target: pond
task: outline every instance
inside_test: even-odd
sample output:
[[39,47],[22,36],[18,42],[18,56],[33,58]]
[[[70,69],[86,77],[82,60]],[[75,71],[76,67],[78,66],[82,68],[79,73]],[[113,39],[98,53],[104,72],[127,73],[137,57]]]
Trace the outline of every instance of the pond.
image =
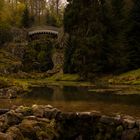
[[65,86],[61,85],[63,86],[54,86],[36,87],[32,88],[30,92],[22,97],[23,98],[9,100],[3,99],[0,100],[0,108],[9,108],[14,105],[24,105],[28,106],[34,104],[49,104],[63,111],[90,111],[97,110],[95,111],[100,111],[104,114],[108,115],[113,114],[123,114],[130,115],[136,117],[140,117],[140,94],[115,94],[120,91],[114,89],[110,90],[106,90],[98,89],[94,87],[91,89],[95,88],[95,90],[91,90],[90,91],[91,87]]

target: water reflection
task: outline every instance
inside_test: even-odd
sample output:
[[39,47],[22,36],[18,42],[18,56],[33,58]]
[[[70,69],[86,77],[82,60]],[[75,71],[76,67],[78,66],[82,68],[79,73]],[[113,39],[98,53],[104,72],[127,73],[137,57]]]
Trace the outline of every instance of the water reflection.
[[0,106],[2,108],[8,108],[13,105],[23,105],[42,104],[50,104],[64,111],[87,111],[98,110],[104,113],[105,114],[119,113],[140,117],[140,95],[121,95],[113,94],[117,91],[105,92],[94,92],[96,91],[90,92],[87,87],[65,86],[47,86],[45,87],[34,87],[31,92],[25,95],[21,98],[20,99],[8,100],[0,100],[1,101]]
[[58,86],[48,86],[44,87],[36,87],[32,89],[32,91],[24,96],[22,97],[26,100],[27,99],[37,99],[49,101],[63,101],[67,102],[72,101],[82,101],[89,102],[100,101],[108,103],[115,103],[131,105],[136,105],[140,106],[140,94],[121,95],[116,94],[115,95],[113,91],[109,92],[102,92],[100,93],[95,91],[91,92],[90,90],[89,92],[87,87],[83,87],[67,86],[62,87]]

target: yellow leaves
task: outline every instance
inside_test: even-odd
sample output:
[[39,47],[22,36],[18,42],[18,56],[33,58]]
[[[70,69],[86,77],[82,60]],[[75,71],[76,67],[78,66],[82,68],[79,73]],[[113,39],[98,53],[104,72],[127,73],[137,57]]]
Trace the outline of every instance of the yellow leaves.
[[24,10],[26,6],[24,5],[26,4],[20,3],[17,5],[17,12],[19,12],[19,14],[23,13]]
[[3,8],[0,12],[0,21],[4,23],[8,23],[15,26],[20,26],[21,18],[21,16],[25,8],[25,4],[21,3],[17,3],[17,5],[14,5],[14,7],[9,3],[5,3],[4,7]]
[[10,7],[6,7],[8,6],[4,7],[2,12],[1,13],[1,20],[2,22],[6,22],[10,20],[9,19],[11,20],[12,16],[11,18],[11,14],[10,10],[11,12]]

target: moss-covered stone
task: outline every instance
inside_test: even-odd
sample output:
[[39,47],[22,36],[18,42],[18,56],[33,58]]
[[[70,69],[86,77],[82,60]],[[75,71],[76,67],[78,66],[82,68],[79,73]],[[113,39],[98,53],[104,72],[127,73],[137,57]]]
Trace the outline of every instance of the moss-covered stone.
[[14,127],[11,127],[8,129],[6,133],[10,136],[11,136],[13,140],[24,140],[24,137],[20,131],[19,128],[15,127],[17,126],[12,126]]
[[[27,107],[21,106],[16,108],[1,116],[0,117],[0,140],[46,140],[44,139],[51,140],[105,140],[140,140],[139,123],[137,123],[132,127],[129,128],[125,126],[123,118],[126,119],[126,117],[118,117],[122,119],[121,122],[114,117],[102,116],[88,112],[74,113],[75,112],[71,113],[62,112],[59,110],[48,105],[44,106],[40,105],[35,105],[31,107]],[[36,114],[34,109],[40,110],[41,109],[42,114],[44,114],[48,112],[49,115],[40,115]],[[56,111],[57,113],[57,118],[56,115]]]

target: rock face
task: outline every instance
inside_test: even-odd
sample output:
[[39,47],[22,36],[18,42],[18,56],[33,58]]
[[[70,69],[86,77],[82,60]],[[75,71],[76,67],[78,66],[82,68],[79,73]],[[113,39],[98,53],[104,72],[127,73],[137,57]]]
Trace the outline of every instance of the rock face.
[[21,59],[23,59],[24,55],[26,51],[27,45],[28,45],[27,42],[19,43],[18,43],[12,42],[14,43],[9,43],[6,48],[7,51],[16,58]]
[[63,112],[49,105],[41,106],[43,105],[34,105],[31,107],[25,107],[23,106],[17,107],[0,116],[0,140],[140,140],[140,125],[139,120],[135,120],[135,119],[129,116],[118,116],[112,117],[103,115],[102,116],[100,112],[95,111],[91,112],[73,112],[69,113]]
[[11,29],[11,33],[13,36],[13,42],[25,42],[27,39],[27,30],[25,29],[13,28]]
[[57,71],[62,69],[64,61],[64,54],[62,50],[56,50],[53,54],[52,59],[54,66],[54,70],[56,70]]

